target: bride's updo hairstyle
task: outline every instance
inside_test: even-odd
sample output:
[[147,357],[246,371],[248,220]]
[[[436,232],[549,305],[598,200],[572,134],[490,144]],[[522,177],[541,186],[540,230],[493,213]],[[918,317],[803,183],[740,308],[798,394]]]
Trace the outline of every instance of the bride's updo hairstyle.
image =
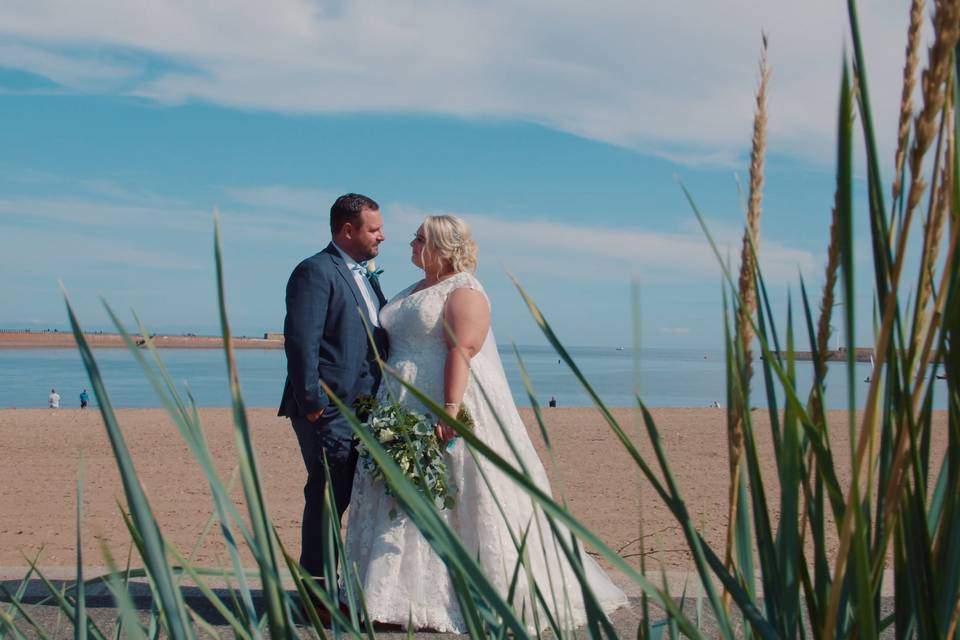
[[447,215],[427,216],[422,223],[425,245],[430,248],[431,252],[445,262],[449,262],[455,273],[466,271],[473,273],[477,267],[477,260],[478,248],[472,237],[470,229],[466,222],[459,217]]

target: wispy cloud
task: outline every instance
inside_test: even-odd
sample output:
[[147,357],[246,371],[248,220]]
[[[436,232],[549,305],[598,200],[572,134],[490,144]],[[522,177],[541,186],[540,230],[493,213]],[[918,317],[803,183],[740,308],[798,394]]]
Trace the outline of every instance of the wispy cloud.
[[[468,220],[481,250],[482,265],[504,267],[522,277],[562,277],[577,281],[623,282],[637,277],[642,282],[716,282],[721,270],[701,230],[684,227],[675,232],[654,231],[637,226],[615,227],[557,222],[546,218],[507,219],[490,213],[452,212]],[[160,194],[129,191],[111,182],[83,182],[83,193],[46,197],[39,196],[0,198],[0,228],[9,237],[30,238],[41,247],[41,237],[71,238],[70,246],[57,250],[80,262],[112,260],[135,265],[140,255],[143,266],[181,265],[179,257],[167,261],[164,251],[174,251],[179,239],[194,240],[208,236],[211,229],[211,209]],[[325,244],[328,238],[328,208],[335,196],[332,190],[276,185],[263,185],[246,188],[223,188],[230,201],[221,211],[224,240],[258,244],[268,251],[296,251]],[[769,238],[762,238],[760,256],[766,279],[773,283],[794,282],[798,272],[810,275],[818,260],[809,252]],[[388,240],[385,248],[397,255],[406,254],[405,242],[427,214],[443,213],[403,203],[384,202]],[[710,225],[722,253],[738,259],[741,230],[729,225]],[[102,236],[123,238],[114,251],[89,250],[92,240]],[[125,242],[143,249],[124,251]]]
[[[194,100],[295,113],[406,112],[523,120],[693,163],[729,163],[744,152],[749,136],[761,29],[769,34],[771,45],[770,151],[819,158],[829,163],[840,62],[847,31],[843,5],[832,0],[758,2],[630,3],[614,0],[590,3],[499,0],[469,5],[428,0],[376,0],[361,3],[241,0],[225,12],[221,3],[207,0],[184,4],[110,0],[81,3],[39,0],[0,5],[0,35],[11,41],[0,46],[0,55],[11,65],[83,91],[120,90],[165,102]],[[869,58],[876,122],[884,149],[893,147],[907,9],[903,3],[872,3],[860,16]],[[115,54],[133,51],[142,57]]]
[[254,207],[326,215],[332,203],[341,193],[331,190],[296,187],[281,185],[266,185],[250,187],[224,187],[223,191],[231,200],[239,204]]
[[197,207],[188,208],[156,205],[145,201],[119,203],[108,198],[99,198],[82,195],[69,196],[0,198],[0,223],[13,227],[34,225],[41,221],[48,223],[52,234],[65,231],[62,225],[67,225],[67,230],[76,227],[85,228],[126,229],[133,233],[148,233],[158,230],[193,232],[209,228],[208,213]]
[[89,234],[80,235],[61,232],[55,229],[17,229],[14,233],[0,224],[0,228],[15,241],[5,243],[0,254],[0,263],[8,273],[26,270],[32,273],[47,272],[52,278],[83,277],[99,267],[116,267],[177,272],[209,270],[209,260],[200,260],[171,246],[147,246],[137,237],[124,238],[111,234],[108,238]]
[[[665,233],[633,227],[614,228],[553,222],[548,220],[507,220],[483,214],[456,214],[467,219],[481,250],[483,264],[502,264],[514,271],[528,275],[545,275],[583,280],[620,282],[634,278],[649,282],[716,282],[721,270],[703,234],[698,232]],[[795,281],[798,272],[811,274],[817,263],[814,254],[770,239],[761,239],[761,266],[768,281],[778,283]],[[415,229],[426,213],[421,210],[401,205],[392,205],[389,223]],[[736,257],[739,250],[739,237],[725,229],[717,238],[721,249]]]
[[115,57],[92,51],[68,52],[48,47],[41,43],[0,42],[0,59],[6,67],[24,70],[50,80],[53,84],[46,87],[36,86],[32,88],[32,92],[42,92],[61,93],[65,88],[80,89],[87,91],[115,90],[118,86],[140,75],[141,69],[135,65],[119,60]]

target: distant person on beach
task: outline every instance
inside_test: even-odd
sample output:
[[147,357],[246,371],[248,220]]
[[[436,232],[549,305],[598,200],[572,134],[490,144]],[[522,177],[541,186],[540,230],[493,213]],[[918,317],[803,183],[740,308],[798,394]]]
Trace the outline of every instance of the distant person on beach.
[[83,409],[87,408],[89,401],[89,397],[86,389],[83,389],[79,396],[80,404],[80,408]]
[[551,408],[556,408],[557,406],[557,401],[555,397],[551,396],[550,400],[548,402],[548,406]]
[[54,409],[58,409],[60,406],[60,396],[53,387],[50,394],[48,398],[48,402],[49,408]]
[[387,356],[387,337],[379,326],[378,313],[386,300],[381,290],[375,269],[368,267],[385,238],[379,205],[369,197],[351,193],[337,199],[330,209],[331,242],[322,251],[304,260],[293,270],[286,287],[286,312],[284,331],[287,374],[279,415],[289,417],[296,434],[307,473],[304,495],[305,503],[301,531],[300,565],[323,585],[325,538],[323,523],[323,508],[326,489],[325,471],[329,471],[338,517],[342,517],[350,502],[354,472],[358,457],[351,426],[338,409],[327,390],[349,407],[359,396],[376,395],[382,374],[367,336],[368,325],[381,356]]

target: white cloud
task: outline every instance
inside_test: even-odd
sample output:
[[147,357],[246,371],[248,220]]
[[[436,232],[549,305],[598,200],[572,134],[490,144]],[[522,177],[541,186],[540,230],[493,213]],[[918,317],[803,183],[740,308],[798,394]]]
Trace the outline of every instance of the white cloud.
[[0,255],[0,263],[7,272],[20,272],[27,268],[33,276],[40,272],[49,273],[51,278],[65,278],[76,277],[94,267],[116,268],[120,267],[144,270],[171,271],[175,273],[204,271],[209,269],[209,261],[197,259],[178,250],[174,247],[147,246],[139,236],[123,239],[115,237],[99,237],[91,233],[75,234],[64,234],[57,231],[19,228],[15,230],[0,224],[3,234],[15,240],[5,245]]
[[[608,281],[620,284],[635,277],[643,282],[717,282],[721,271],[704,235],[699,232],[663,233],[632,227],[613,228],[552,222],[548,220],[505,220],[486,215],[458,214],[468,221],[481,251],[481,260],[484,265],[499,264],[521,276],[544,275],[597,282]],[[795,282],[798,271],[807,275],[813,273],[817,261],[812,253],[769,239],[762,239],[760,256],[764,277],[771,283]],[[393,204],[390,208],[390,227],[415,229],[425,214],[422,210]],[[715,235],[721,253],[729,252],[735,260],[739,259],[740,237],[729,228]]]
[[[471,5],[434,0],[309,1],[303,0],[167,3],[144,0],[91,0],[79,3],[36,0],[0,5],[0,37],[11,40],[0,48],[7,63],[82,90],[98,90],[111,81],[134,80],[128,92],[170,102],[198,99],[227,105],[301,113],[362,112],[409,112],[528,120],[580,135],[691,162],[731,163],[749,144],[761,29],[770,36],[770,151],[812,157],[831,164],[840,59],[848,33],[843,3],[827,0],[805,2],[734,0],[728,2],[640,3],[611,0],[590,3],[499,0]],[[878,135],[884,151],[891,149],[896,121],[908,2],[861,1],[861,28],[865,42]],[[110,51],[156,55],[170,64],[166,72],[133,55],[109,55]]]
[[140,71],[139,66],[120,61],[111,56],[98,55],[97,53],[83,54],[68,54],[36,44],[0,41],[0,60],[4,60],[4,66],[26,70],[45,77],[57,83],[72,87],[81,87],[91,91],[110,88],[118,83],[139,75]]
[[[587,282],[622,283],[636,278],[643,283],[704,282],[717,283],[721,270],[702,230],[686,225],[675,232],[654,231],[635,226],[609,227],[551,221],[547,216],[510,220],[492,215],[454,212],[469,221],[480,248],[483,267],[505,268],[523,279],[544,276]],[[212,229],[211,210],[157,193],[129,191],[111,182],[100,181],[75,184],[83,193],[48,196],[0,198],[0,230],[23,246],[43,246],[42,236],[69,239],[58,252],[77,261],[136,263],[140,256],[145,267],[177,267],[179,258],[156,252],[175,250],[176,243],[208,237]],[[246,188],[223,188],[231,202],[221,210],[223,242],[241,241],[268,248],[323,246],[329,237],[327,209],[335,196],[332,190],[261,184]],[[760,239],[761,265],[766,279],[772,283],[795,283],[798,270],[808,277],[819,261],[809,252],[770,238]],[[388,244],[383,247],[396,259],[407,253],[405,244],[425,215],[438,213],[402,203],[385,202]],[[743,229],[711,221],[709,227],[722,255],[738,263]],[[100,242],[99,237],[121,238],[115,246]],[[187,261],[191,269],[203,263]],[[143,248],[125,250],[128,238],[130,246]]]
[[158,230],[193,232],[210,229],[209,213],[197,207],[158,205],[143,199],[133,202],[118,202],[106,197],[72,195],[53,197],[22,197],[0,198],[0,223],[6,221],[8,225],[21,226],[30,221],[43,221],[52,235],[72,228],[126,230],[131,234],[146,233]]

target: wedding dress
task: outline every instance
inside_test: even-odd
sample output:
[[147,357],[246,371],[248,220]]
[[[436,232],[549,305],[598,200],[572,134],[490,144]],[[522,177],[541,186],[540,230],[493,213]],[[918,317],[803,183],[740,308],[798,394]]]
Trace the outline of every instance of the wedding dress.
[[[519,540],[530,523],[527,549],[532,575],[559,624],[567,628],[579,627],[587,621],[579,584],[560,547],[555,542],[545,517],[534,506],[531,498],[479,454],[472,455],[460,438],[446,455],[450,480],[459,488],[453,508],[440,512],[502,596],[507,597],[518,555],[509,531]],[[438,630],[443,632],[465,633],[466,627],[446,566],[391,496],[386,494],[382,480],[375,481],[358,465],[354,480],[345,549],[348,565],[356,567],[371,620]],[[484,292],[478,280],[471,273],[463,272],[417,292],[414,284],[395,296],[381,311],[380,320],[390,339],[389,366],[437,403],[443,403],[444,363],[448,352],[442,315],[447,295],[462,287]],[[548,478],[520,418],[507,383],[491,330],[478,354],[470,362],[471,375],[463,401],[475,422],[474,435],[517,468],[521,468],[479,388],[483,387],[534,483],[549,494]],[[626,596],[590,557],[581,552],[586,576],[603,609],[608,612],[627,604]],[[389,401],[389,393],[414,412],[427,412],[421,403],[387,374],[380,389],[380,401]],[[522,569],[512,604],[529,628],[535,627],[531,610],[534,600]],[[548,625],[540,601],[536,602],[541,630]],[[491,486],[485,484],[479,464]],[[503,508],[503,514],[496,505],[494,495]]]

